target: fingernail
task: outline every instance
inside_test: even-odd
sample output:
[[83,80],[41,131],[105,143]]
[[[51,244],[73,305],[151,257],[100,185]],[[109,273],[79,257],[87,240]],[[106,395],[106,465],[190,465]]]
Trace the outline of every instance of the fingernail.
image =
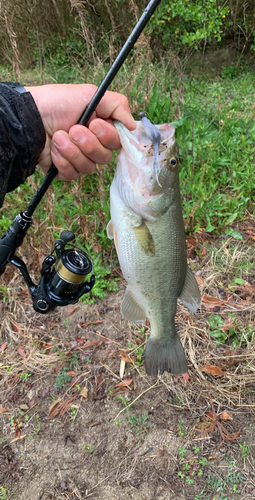
[[99,124],[93,124],[91,128],[90,128],[93,133],[96,137],[98,137],[102,135],[104,131],[103,127]]
[[85,142],[86,138],[86,136],[83,131],[78,129],[79,130],[75,130],[72,134],[72,140],[78,144],[81,144]]
[[52,144],[51,150],[53,154],[59,157],[60,157],[62,156],[58,150],[55,146],[56,145]]
[[54,137],[53,144],[58,148],[62,149],[66,147],[68,145],[69,139],[63,135],[57,135],[55,136]]

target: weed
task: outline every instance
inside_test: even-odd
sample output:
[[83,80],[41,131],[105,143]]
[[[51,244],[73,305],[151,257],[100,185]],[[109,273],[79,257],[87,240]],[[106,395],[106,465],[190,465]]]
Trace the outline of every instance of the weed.
[[29,437],[29,439],[34,439],[39,433],[41,429],[41,425],[39,419],[37,415],[35,415],[36,423],[35,429],[34,429]]
[[77,408],[75,406],[71,406],[73,407],[70,407],[70,412],[71,418],[70,416],[71,420],[74,420],[76,416],[77,412]]
[[81,448],[86,451],[90,454],[92,454],[94,450],[95,447],[91,444],[87,445],[89,446],[85,445]]
[[8,290],[7,286],[0,285],[0,297],[2,302],[6,303],[9,296],[8,291]]
[[71,356],[68,359],[69,370],[70,369],[72,369],[78,366],[80,357],[80,353],[78,352],[73,352]]
[[66,373],[68,369],[69,368],[62,368],[57,376],[55,380],[55,384],[58,388],[62,389],[66,383],[70,381],[71,380],[71,376],[70,375]]
[[202,466],[206,466],[207,465],[207,461],[206,457],[202,457],[199,461],[199,462]]
[[181,407],[183,406],[183,403],[176,393],[174,393],[166,399],[172,404],[176,406]]
[[0,486],[0,500],[7,500],[11,499],[12,495],[13,494],[9,495],[6,489],[2,486]]
[[243,444],[239,444],[240,449],[242,453],[242,458],[245,459],[249,456],[252,451],[252,446],[246,445],[246,443],[244,440]]
[[185,431],[184,420],[179,420],[178,423],[178,432],[179,436],[183,436],[185,435]]
[[149,432],[149,430],[156,426],[155,425],[155,424],[149,422],[149,415],[145,413],[140,416],[136,415],[130,415],[128,419],[128,423],[131,428],[135,428],[136,430],[136,434],[138,434],[140,438],[141,439],[147,436]]
[[190,485],[195,483],[193,482],[195,482],[193,478],[190,478],[188,475],[186,478],[186,482]]
[[20,378],[22,382],[26,382],[26,380],[32,375],[28,373],[22,373],[21,375],[20,373]]
[[193,449],[194,453],[198,454],[200,450],[200,448],[196,445],[192,447],[194,448]]
[[187,449],[184,447],[180,447],[178,451],[178,453],[180,457],[181,461],[184,461],[184,457],[187,452]]
[[205,486],[202,491],[197,495],[195,496],[193,500],[200,500],[204,498],[204,494]]

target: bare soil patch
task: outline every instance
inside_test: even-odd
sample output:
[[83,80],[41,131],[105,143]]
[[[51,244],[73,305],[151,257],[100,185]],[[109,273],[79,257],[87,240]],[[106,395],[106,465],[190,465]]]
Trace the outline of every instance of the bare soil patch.
[[254,451],[255,366],[254,333],[255,308],[253,283],[255,278],[254,249],[254,221],[247,221],[236,228],[243,237],[243,242],[227,237],[217,239],[203,233],[188,238],[188,252],[190,263],[198,279],[203,296],[200,311],[193,316],[179,303],[176,321],[189,361],[189,380],[167,374],[155,378],[146,376],[143,366],[144,347],[149,333],[149,325],[145,323],[142,328],[128,323],[120,316],[120,306],[126,283],[120,282],[120,291],[90,305],[59,309],[45,317],[35,314],[23,283],[13,270],[1,277],[1,286],[9,288],[2,293],[5,302],[1,302],[0,383],[0,500],[103,499],[197,499],[201,498],[223,500],[255,498]]

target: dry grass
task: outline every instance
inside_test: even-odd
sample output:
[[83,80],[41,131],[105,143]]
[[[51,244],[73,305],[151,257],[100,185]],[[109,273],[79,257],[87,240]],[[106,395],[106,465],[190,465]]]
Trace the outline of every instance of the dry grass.
[[[179,333],[183,343],[189,363],[189,371],[190,379],[188,383],[181,377],[173,377],[166,373],[156,382],[164,385],[170,395],[170,400],[174,406],[184,405],[191,410],[198,407],[205,410],[212,401],[220,409],[225,406],[248,408],[255,407],[254,387],[255,383],[255,354],[254,331],[255,306],[252,297],[240,298],[240,290],[229,289],[228,285],[237,272],[246,277],[253,272],[253,247],[246,243],[237,243],[230,238],[218,247],[214,246],[208,251],[203,266],[197,257],[193,264],[200,267],[199,277],[203,282],[201,289],[202,295],[214,297],[217,301],[220,297],[218,291],[219,283],[225,288],[226,297],[221,306],[212,305],[215,311],[203,302],[200,311],[193,316],[189,314],[183,305],[179,304],[176,319]],[[1,325],[2,341],[10,341],[10,346],[2,357],[0,368],[1,383],[2,387],[10,376],[7,368],[12,366],[11,376],[25,372],[31,372],[35,374],[52,373],[52,368],[59,360],[59,354],[52,352],[50,356],[37,347],[38,340],[49,339],[54,333],[54,325],[59,325],[54,319],[46,324],[39,315],[26,315],[24,303],[16,300],[8,302]],[[210,324],[208,320],[212,314],[224,316],[230,312],[234,317],[236,337],[243,335],[243,339],[239,346],[231,347],[231,339],[224,344],[218,345],[210,334]],[[143,368],[138,366],[132,359],[140,345],[131,349],[128,345],[130,338],[126,339],[121,349],[128,353],[139,378],[145,382],[147,387],[154,387],[155,381],[145,375]],[[217,366],[223,374],[218,376],[203,372],[203,366]],[[17,352],[17,345],[24,346],[26,353],[25,359]],[[108,364],[110,372],[116,373],[116,360],[112,366]],[[62,355],[64,358],[69,349],[62,346]],[[59,336],[59,327],[56,326],[58,332],[55,336]],[[147,326],[146,335],[150,333]],[[30,301],[26,298],[25,305]],[[50,325],[53,320],[53,330]]]

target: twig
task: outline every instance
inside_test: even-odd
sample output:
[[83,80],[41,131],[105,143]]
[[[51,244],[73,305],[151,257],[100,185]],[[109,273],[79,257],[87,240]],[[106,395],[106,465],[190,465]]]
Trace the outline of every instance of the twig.
[[160,379],[158,378],[156,383],[152,386],[151,386],[144,391],[128,405],[119,412],[115,418],[115,420],[118,418],[121,413],[125,411],[137,401],[142,396],[157,385],[158,385]]

